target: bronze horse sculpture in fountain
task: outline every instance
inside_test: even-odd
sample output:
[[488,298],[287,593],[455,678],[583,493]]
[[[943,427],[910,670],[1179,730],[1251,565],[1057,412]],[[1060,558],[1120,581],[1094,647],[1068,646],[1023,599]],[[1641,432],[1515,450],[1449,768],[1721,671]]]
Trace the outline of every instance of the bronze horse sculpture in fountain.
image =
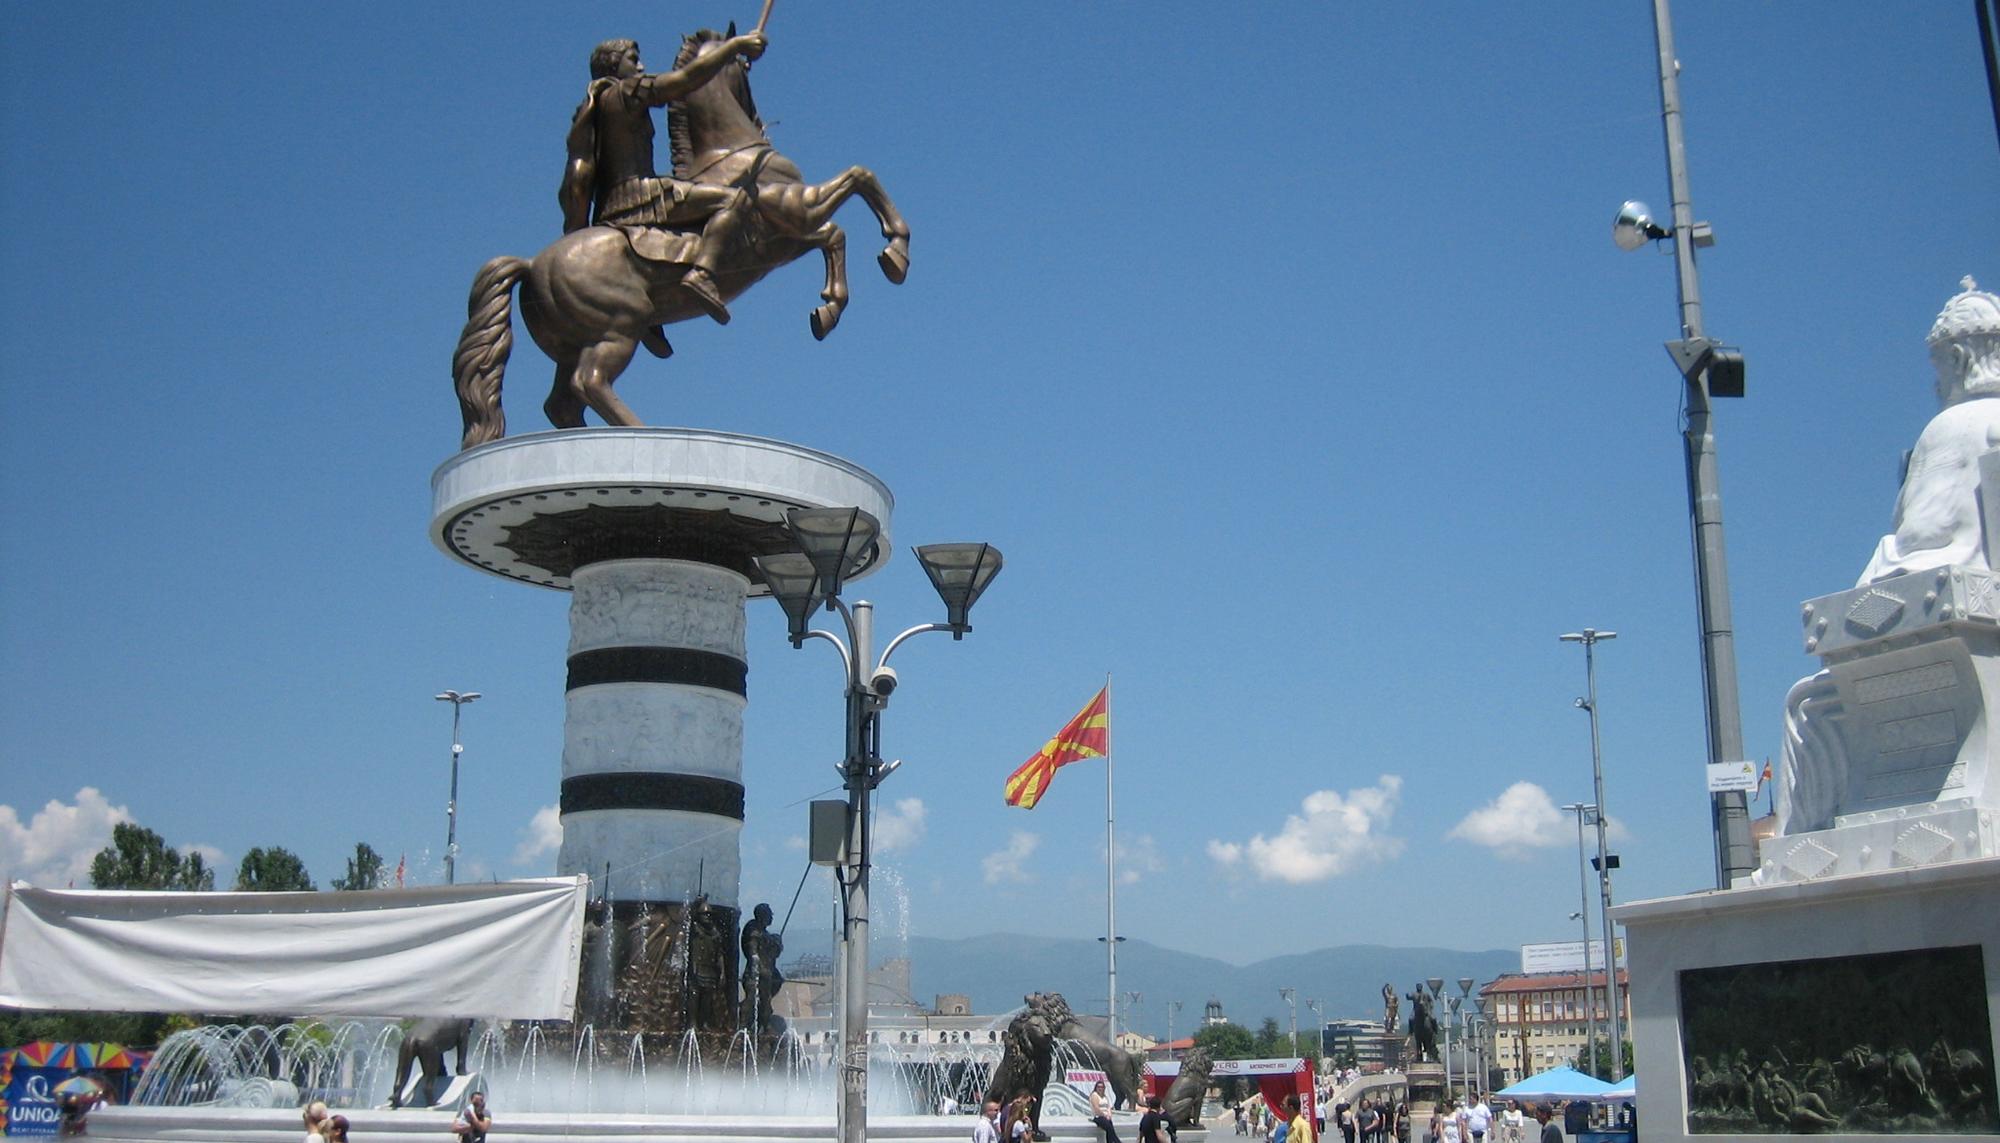
[[[543,408],[557,428],[583,427],[586,407],[609,425],[632,426],[641,423],[612,388],[641,343],[660,358],[672,353],[659,327],[715,312],[686,285],[699,241],[692,231],[652,230],[647,255],[635,251],[636,238],[622,227],[598,224],[574,229],[530,259],[498,256],[478,270],[468,303],[468,319],[454,357],[454,382],[464,419],[462,449],[500,438],[506,431],[500,389],[512,345],[510,298],[518,284],[523,322],[534,341],[555,363],[554,386]],[[711,281],[722,300],[734,299],[772,271],[816,249],[825,257],[825,282],[809,324],[821,340],[834,329],[848,300],[844,233],[831,216],[855,195],[872,208],[887,244],[877,260],[892,284],[906,279],[910,230],[870,169],[854,165],[822,184],[808,184],[795,164],[772,147],[754,107],[744,59],[734,55],[719,66],[709,56],[740,42],[731,34],[703,30],[686,38],[675,67],[714,72],[668,105],[675,178],[700,187],[730,187],[743,191],[743,217],[716,258]]]

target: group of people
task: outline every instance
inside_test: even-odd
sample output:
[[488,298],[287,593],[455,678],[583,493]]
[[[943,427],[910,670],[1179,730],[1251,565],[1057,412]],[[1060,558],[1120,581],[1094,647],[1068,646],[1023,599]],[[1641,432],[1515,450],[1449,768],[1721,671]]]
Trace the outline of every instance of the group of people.
[[[972,1132],[972,1143],[1034,1143],[1037,1096],[1022,1090],[1004,1106],[997,1100],[986,1100]],[[1174,1143],[1178,1135],[1174,1123],[1164,1114],[1160,1096],[1148,1096],[1144,1102],[1145,1109],[1138,1123],[1139,1143]],[[1100,1080],[1094,1085],[1090,1098],[1091,1122],[1103,1132],[1105,1143],[1122,1143],[1110,1114],[1113,1107],[1104,1081]],[[1313,1143],[1309,1133],[1302,1143]]]
[[[313,1101],[304,1108],[302,1114],[305,1131],[302,1143],[349,1143],[350,1120],[343,1115],[330,1113],[328,1105],[322,1101]],[[474,1091],[466,1106],[453,1121],[452,1131],[461,1143],[485,1143],[493,1122],[483,1091]]]

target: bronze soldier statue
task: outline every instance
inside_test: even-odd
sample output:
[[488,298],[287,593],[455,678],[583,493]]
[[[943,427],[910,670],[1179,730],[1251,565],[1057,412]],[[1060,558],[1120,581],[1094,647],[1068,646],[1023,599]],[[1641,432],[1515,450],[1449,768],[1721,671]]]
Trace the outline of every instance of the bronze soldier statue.
[[739,187],[658,175],[654,166],[652,109],[680,100],[713,79],[730,61],[758,59],[767,45],[762,32],[730,37],[719,49],[699,55],[677,70],[661,74],[646,73],[635,40],[611,39],[596,47],[590,59],[591,83],[574,116],[567,140],[568,159],[559,193],[566,234],[594,224],[620,227],[632,238],[635,253],[661,261],[675,261],[665,247],[647,241],[647,231],[700,227],[700,238],[681,282],[716,322],[727,323],[730,316],[713,276],[723,253],[750,206],[748,194]]

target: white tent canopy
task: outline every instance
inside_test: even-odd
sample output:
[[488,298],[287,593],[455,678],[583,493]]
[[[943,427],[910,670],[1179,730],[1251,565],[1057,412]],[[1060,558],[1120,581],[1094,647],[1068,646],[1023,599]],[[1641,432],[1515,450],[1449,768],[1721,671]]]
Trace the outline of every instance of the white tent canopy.
[[31,1009],[395,1017],[571,1019],[578,979],[586,878],[571,877],[411,889],[345,892],[249,893],[43,890],[18,882],[11,888],[0,939],[0,1005]]

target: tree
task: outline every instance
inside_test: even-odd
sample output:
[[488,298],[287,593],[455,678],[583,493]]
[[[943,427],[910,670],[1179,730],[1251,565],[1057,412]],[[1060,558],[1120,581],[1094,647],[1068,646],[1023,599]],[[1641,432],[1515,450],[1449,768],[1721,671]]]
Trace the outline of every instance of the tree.
[[1256,1034],[1254,1043],[1257,1058],[1279,1058],[1291,1056],[1289,1033],[1281,1029],[1275,1017],[1266,1017]]
[[316,888],[299,857],[283,847],[262,848],[254,847],[246,853],[239,866],[235,888],[239,891],[279,892],[286,891],[312,891]]
[[[1608,1035],[1598,1035],[1590,1045],[1581,1050],[1570,1066],[1607,1081],[1611,1081],[1610,1066],[1611,1060]],[[1633,1075],[1633,1043],[1628,1039],[1622,1041],[1623,1068],[1621,1075]],[[1593,1069],[1590,1065],[1593,1055],[1592,1047],[1597,1066]]]
[[[1256,1058],[1254,1038],[1248,1030],[1233,1023],[1206,1024],[1193,1034],[1194,1045],[1207,1051],[1212,1060]],[[1216,1077],[1216,1083],[1224,1100],[1233,1101],[1240,1098],[1240,1076]]]
[[122,822],[114,825],[111,845],[100,851],[93,860],[90,875],[93,886],[98,889],[207,891],[214,889],[214,875],[198,853],[181,854],[169,847],[162,836],[135,823]]
[[347,891],[374,889],[380,887],[383,862],[378,853],[365,843],[357,843],[354,856],[347,861],[347,875],[332,880],[330,886],[334,891]]

